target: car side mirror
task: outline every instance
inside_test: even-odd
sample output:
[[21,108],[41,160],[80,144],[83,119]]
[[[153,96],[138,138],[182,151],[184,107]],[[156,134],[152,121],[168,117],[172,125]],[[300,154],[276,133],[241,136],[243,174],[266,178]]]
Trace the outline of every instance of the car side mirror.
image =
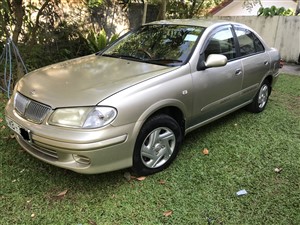
[[204,63],[206,68],[217,67],[221,67],[226,65],[227,63],[227,57],[223,55],[219,54],[210,54],[207,58],[207,59]]

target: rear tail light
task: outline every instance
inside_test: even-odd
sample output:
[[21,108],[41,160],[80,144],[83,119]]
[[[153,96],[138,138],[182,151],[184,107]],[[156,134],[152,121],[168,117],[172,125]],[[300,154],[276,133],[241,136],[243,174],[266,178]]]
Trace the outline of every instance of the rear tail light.
[[282,68],[284,64],[284,60],[282,59],[280,59],[279,64],[279,68]]

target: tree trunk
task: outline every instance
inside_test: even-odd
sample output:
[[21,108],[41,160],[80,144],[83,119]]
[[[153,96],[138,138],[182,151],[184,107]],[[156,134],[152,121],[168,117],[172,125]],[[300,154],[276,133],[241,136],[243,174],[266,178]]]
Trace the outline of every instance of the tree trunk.
[[[14,12],[15,16],[15,29],[14,27],[12,38],[13,42],[17,47],[17,45],[22,28],[23,22],[23,18],[25,14],[25,10],[23,6],[23,1],[21,0],[15,0],[13,1],[12,2],[12,8]],[[24,76],[24,72],[23,67],[21,63],[18,58],[16,51],[14,51],[17,67],[17,78],[16,76],[17,81],[22,77]]]
[[162,0],[160,4],[160,7],[159,12],[157,18],[157,20],[162,20],[166,19],[166,14],[167,0]]
[[31,39],[30,43],[33,44],[37,43],[36,42],[36,33],[39,27],[39,19],[42,14],[43,11],[47,6],[48,5],[50,0],[46,0],[38,11],[36,18],[35,24],[32,31],[31,35]]
[[23,18],[25,14],[25,10],[24,9],[22,0],[14,0],[12,4],[13,10],[15,14],[15,27],[13,33],[13,38],[12,38],[15,44],[19,43],[18,42],[19,36],[21,32],[23,22]]
[[142,19],[142,24],[145,24],[146,22],[147,14],[147,10],[148,6],[147,2],[144,2],[143,16]]
[[300,14],[300,0],[297,0],[297,4],[295,14],[296,16]]

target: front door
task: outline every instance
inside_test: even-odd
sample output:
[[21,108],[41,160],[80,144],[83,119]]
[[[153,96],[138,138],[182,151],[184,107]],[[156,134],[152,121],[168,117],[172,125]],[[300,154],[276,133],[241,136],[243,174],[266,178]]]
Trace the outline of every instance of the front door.
[[192,73],[194,89],[194,113],[192,124],[200,124],[225,112],[241,104],[240,98],[240,94],[243,78],[243,70],[241,60],[237,59],[237,56],[234,39],[231,26],[224,26],[212,34],[204,51],[204,55],[205,61],[209,54],[222,54],[226,56],[228,60],[228,64],[222,67],[208,68]]

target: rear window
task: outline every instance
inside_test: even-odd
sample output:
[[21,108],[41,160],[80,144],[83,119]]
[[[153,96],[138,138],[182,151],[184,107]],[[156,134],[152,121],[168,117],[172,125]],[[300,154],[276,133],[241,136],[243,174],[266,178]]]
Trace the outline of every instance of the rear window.
[[264,47],[260,40],[257,38],[255,34],[254,34],[250,31],[244,28],[236,27],[235,26],[235,30],[237,37],[240,49],[240,53],[242,57],[243,56],[264,52]]

